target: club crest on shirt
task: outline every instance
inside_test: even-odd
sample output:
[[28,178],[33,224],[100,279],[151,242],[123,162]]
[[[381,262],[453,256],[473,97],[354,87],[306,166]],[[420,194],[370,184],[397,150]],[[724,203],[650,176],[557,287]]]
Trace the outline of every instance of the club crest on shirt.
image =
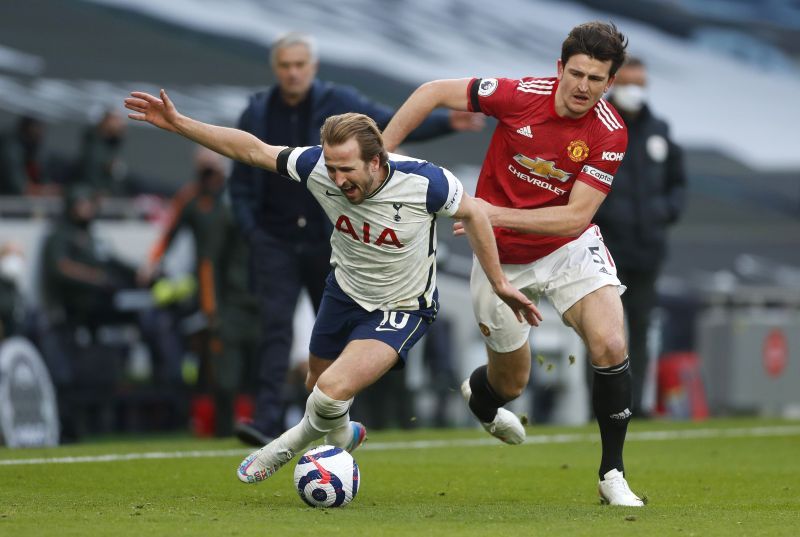
[[574,162],[581,162],[586,159],[589,155],[589,148],[587,144],[582,140],[572,140],[567,148],[567,152],[570,159]]
[[393,203],[392,205],[396,212],[396,213],[393,218],[395,222],[399,222],[401,219],[399,212],[403,205],[402,203]]

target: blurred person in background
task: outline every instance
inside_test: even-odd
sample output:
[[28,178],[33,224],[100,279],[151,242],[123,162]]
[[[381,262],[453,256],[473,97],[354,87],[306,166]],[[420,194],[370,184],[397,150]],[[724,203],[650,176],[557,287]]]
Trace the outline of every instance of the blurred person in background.
[[138,279],[135,268],[117,255],[92,229],[98,210],[98,196],[88,185],[75,185],[65,191],[63,217],[57,219],[44,238],[41,250],[39,274],[46,327],[43,331],[43,352],[58,392],[63,434],[66,440],[75,440],[80,434],[72,409],[76,395],[76,383],[87,379],[78,378],[77,361],[84,350],[92,345],[102,345],[100,334],[103,328],[115,325],[136,325],[158,367],[155,377],[156,384],[178,393],[183,384],[180,365],[182,346],[168,318],[155,308],[128,310],[118,307],[115,298],[118,292],[149,285]]
[[259,334],[258,302],[247,289],[248,250],[243,238],[236,227],[225,192],[226,170],[222,156],[201,146],[195,154],[195,178],[181,189],[173,199],[169,221],[161,236],[150,252],[149,260],[140,270],[140,276],[146,280],[154,278],[165,255],[180,229],[189,228],[194,239],[196,260],[195,271],[199,292],[199,307],[207,322],[201,353],[201,390],[211,389],[214,395],[215,417],[215,435],[228,437],[233,431],[234,400],[243,383],[243,378],[252,378],[253,374],[247,365],[255,359],[256,344]]
[[99,239],[91,229],[98,210],[97,194],[90,186],[78,185],[66,190],[64,205],[64,215],[51,229],[45,238],[42,253],[43,297],[46,305],[58,311],[58,315],[75,324],[97,327],[113,318],[113,295],[117,290],[136,286],[136,273],[133,267],[113,254],[108,245]]
[[55,176],[62,172],[57,158],[44,150],[45,123],[35,117],[26,115],[19,118],[15,130],[0,137],[0,195],[59,195],[61,187]]
[[[438,107],[481,112],[499,119],[477,183],[476,197],[493,224],[501,262],[509,279],[534,300],[546,296],[566,324],[574,329],[586,345],[593,370],[592,400],[602,443],[598,488],[602,501],[613,505],[642,506],[644,502],[632,492],[624,476],[623,449],[631,411],[631,378],[626,346],[623,307],[619,295],[625,290],[616,275],[615,265],[598,228],[591,220],[609,192],[627,142],[626,128],[618,114],[602,97],[615,81],[615,74],[624,61],[627,38],[612,24],[590,22],[574,27],[563,42],[556,77],[511,79],[481,78],[433,81],[420,86],[402,106],[383,133],[388,150],[393,150],[418,123]],[[479,265],[473,263],[471,289],[475,316],[487,347],[488,363],[476,369],[462,384],[462,394],[486,431],[506,443],[519,444],[525,440],[525,430],[518,417],[502,406],[520,396],[529,382],[531,369],[530,327],[517,322],[494,296]]]
[[125,196],[132,193],[132,187],[129,180],[128,167],[122,156],[122,146],[124,142],[126,126],[121,114],[114,110],[108,109],[103,111],[98,121],[84,130],[79,156],[69,185],[81,184],[92,188],[99,196]]
[[[330,271],[330,225],[320,206],[302,185],[277,179],[277,174],[235,162],[231,177],[230,190],[235,217],[251,248],[251,281],[261,309],[262,341],[259,352],[260,370],[254,422],[237,424],[237,436],[247,444],[261,446],[284,431],[284,393],[293,334],[292,321],[299,294],[306,288],[316,312],[319,307],[326,277]],[[329,116],[349,112],[362,113],[374,119],[381,129],[388,123],[394,112],[391,108],[371,101],[352,87],[340,86],[317,79],[318,59],[316,44],[312,37],[301,33],[289,33],[276,40],[271,47],[270,64],[278,83],[268,90],[253,94],[237,126],[270,144],[301,147],[318,144],[320,127]],[[460,112],[437,111],[409,136],[409,140],[422,140],[458,131],[473,131],[482,128],[483,116]]]
[[639,59],[631,57],[619,70],[609,97],[627,125],[629,140],[626,152],[609,156],[622,160],[614,181],[614,188],[595,216],[595,221],[601,228],[606,245],[614,254],[618,276],[627,289],[622,298],[628,324],[630,361],[632,378],[632,411],[634,416],[645,416],[646,412],[642,405],[642,398],[649,361],[647,341],[652,312],[657,300],[656,282],[667,254],[667,229],[679,219],[686,202],[686,177],[681,148],[671,140],[668,124],[654,115],[647,104],[647,72],[645,64]]

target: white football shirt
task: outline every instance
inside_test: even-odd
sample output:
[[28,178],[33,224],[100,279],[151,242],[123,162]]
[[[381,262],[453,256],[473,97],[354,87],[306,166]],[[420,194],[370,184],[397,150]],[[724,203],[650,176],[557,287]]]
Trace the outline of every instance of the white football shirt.
[[327,174],[321,146],[291,148],[283,174],[304,184],[318,201],[334,226],[330,241],[332,248],[331,262],[337,282],[344,292],[366,310],[411,310],[436,306],[433,298],[436,285],[436,215],[452,216],[459,208],[464,190],[460,181],[449,171],[428,162],[390,153],[388,176],[381,186],[359,205],[351,204]]

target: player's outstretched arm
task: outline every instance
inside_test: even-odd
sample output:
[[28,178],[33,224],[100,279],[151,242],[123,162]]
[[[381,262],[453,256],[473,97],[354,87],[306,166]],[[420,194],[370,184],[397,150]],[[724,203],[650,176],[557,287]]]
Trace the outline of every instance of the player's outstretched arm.
[[383,132],[384,145],[388,151],[394,151],[405,138],[437,107],[444,107],[453,110],[468,111],[467,89],[470,79],[450,79],[448,80],[438,80],[425,83],[415,90],[395,114]]
[[[590,224],[598,208],[605,198],[605,194],[594,188],[579,181],[574,186],[567,205],[529,209],[517,209],[492,205],[481,199],[475,200],[486,213],[493,227],[501,227],[525,233],[532,233],[555,236],[579,236]],[[454,227],[454,235],[464,235],[464,229],[460,222],[455,222]]]
[[510,284],[501,268],[494,235],[488,217],[472,197],[464,193],[458,210],[452,217],[461,219],[463,227],[472,248],[495,292],[514,312],[519,321],[525,321],[534,326],[538,326],[542,318],[541,314],[535,304],[517,289]]
[[493,226],[507,228],[526,233],[533,233],[558,236],[579,236],[590,224],[597,210],[605,198],[606,194],[580,181],[576,181],[566,205],[531,209],[515,209],[488,205],[487,211]]
[[206,124],[179,113],[163,88],[159,98],[143,92],[132,92],[130,97],[125,99],[125,107],[133,112],[128,115],[130,119],[147,122],[162,129],[179,134],[229,158],[254,166],[276,171],[276,158],[284,147],[267,145],[249,133],[236,129]]

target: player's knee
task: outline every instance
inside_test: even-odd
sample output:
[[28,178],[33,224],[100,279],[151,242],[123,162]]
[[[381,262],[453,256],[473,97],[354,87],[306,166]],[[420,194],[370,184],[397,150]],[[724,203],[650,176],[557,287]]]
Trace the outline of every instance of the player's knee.
[[593,365],[601,367],[609,367],[617,365],[623,362],[627,354],[627,344],[623,334],[608,334],[594,341],[590,346],[589,351]]
[[316,385],[324,394],[333,399],[340,400],[346,400],[351,399],[355,395],[350,388],[345,379],[329,375],[323,374],[317,378],[315,383],[311,385],[310,391]]
[[318,431],[325,432],[335,429],[347,423],[349,419],[348,414],[352,399],[346,400],[341,400],[326,393],[317,385],[312,391],[306,403],[306,414],[312,427]]

